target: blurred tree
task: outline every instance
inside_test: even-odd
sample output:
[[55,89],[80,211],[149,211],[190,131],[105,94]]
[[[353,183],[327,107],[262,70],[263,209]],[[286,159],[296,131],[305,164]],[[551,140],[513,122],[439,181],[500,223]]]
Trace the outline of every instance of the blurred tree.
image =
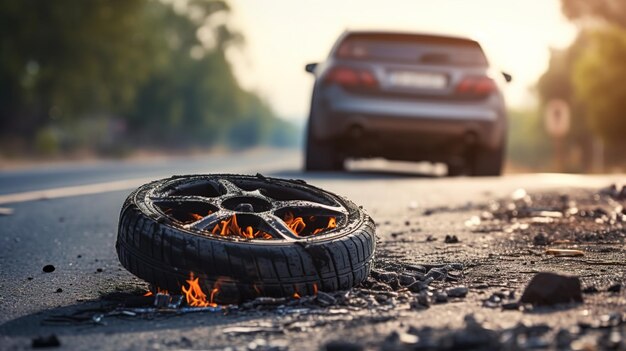
[[[537,83],[537,90],[539,94],[541,103],[540,110],[542,115],[548,102],[555,99],[562,100],[570,105],[571,127],[566,139],[569,150],[576,149],[580,150],[580,165],[568,165],[571,171],[584,171],[585,165],[589,164],[592,156],[591,150],[592,136],[589,132],[587,112],[584,100],[579,99],[575,94],[572,78],[572,74],[576,61],[589,43],[589,34],[585,31],[581,31],[571,45],[564,49],[552,49],[548,69],[539,79]],[[543,122],[536,125],[541,131],[545,135],[543,120],[539,120]]]
[[573,72],[573,83],[576,96],[579,100],[586,102],[586,109],[589,116],[589,125],[595,132],[608,142],[612,144],[624,140],[626,135],[626,119],[623,114],[626,109],[626,67],[626,30],[612,26],[593,33],[591,43],[577,59]]
[[605,22],[626,28],[626,2],[622,0],[562,0],[562,10],[565,16],[572,20],[580,21],[595,22],[601,21]]
[[159,141],[174,144],[199,142],[202,138],[208,145],[217,142],[225,129],[231,122],[229,118],[239,119],[237,97],[244,92],[239,87],[225,56],[225,50],[236,35],[219,39],[215,33],[217,29],[207,28],[208,32],[205,36],[211,38],[213,45],[209,48],[201,42],[197,33],[206,24],[207,18],[217,11],[227,11],[229,7],[210,7],[211,11],[199,6],[200,1],[193,1],[185,9],[177,11],[173,8],[164,4],[153,5],[150,14],[153,18],[151,30],[160,34],[158,45],[167,58],[167,64],[156,67],[149,78],[138,87],[138,99],[130,113],[131,128],[147,139],[157,137]]
[[508,111],[509,124],[507,144],[507,160],[515,167],[528,167],[534,170],[546,170],[549,166],[550,158],[546,150],[550,150],[551,147],[550,140],[543,126],[543,120],[542,115],[533,109],[524,110],[522,109],[512,109]]
[[258,96],[241,88],[227,59],[228,50],[243,44],[243,37],[228,26],[229,5],[223,0],[93,0],[88,2],[69,0],[25,0],[0,2],[0,137],[6,139],[18,136],[27,141],[44,140],[36,145],[52,145],[55,139],[65,137],[68,148],[83,143],[94,143],[99,129],[113,118],[125,120],[128,134],[135,145],[179,147],[225,143],[238,148],[271,141],[279,129],[289,130]]
[[107,0],[79,1],[67,0],[49,1],[26,0],[0,2],[0,111],[0,129],[2,134],[17,134],[29,136],[52,119],[71,119],[86,111],[105,111],[118,112],[133,101],[136,84],[148,76],[152,60],[145,59],[156,54],[149,33],[142,31],[143,23],[142,19],[147,1],[139,0],[111,1]]
[[[537,86],[543,104],[552,99],[562,99],[570,103],[572,119],[572,129],[568,139],[569,146],[582,150],[582,163],[589,167],[591,163],[594,136],[606,142],[607,154],[621,154],[620,149],[624,147],[621,141],[626,133],[626,122],[621,116],[625,106],[626,92],[621,83],[626,80],[626,71],[623,66],[626,59],[626,2],[619,0],[561,0],[563,13],[571,20],[579,25],[580,31],[575,41],[565,50],[553,50],[548,70],[540,77]],[[619,161],[624,162],[623,156]]]
[[619,0],[596,0],[592,1],[570,0],[562,0],[563,10],[566,16],[579,24],[583,30],[593,32],[586,47],[580,53],[577,58],[571,74],[573,78],[572,82],[576,100],[585,102],[588,124],[595,135],[604,140],[605,150],[605,157],[608,165],[625,166],[626,160],[623,156],[623,150],[626,146],[626,122],[622,116],[626,94],[622,83],[626,78],[626,72],[623,63],[626,58],[625,52],[626,22],[626,2]]

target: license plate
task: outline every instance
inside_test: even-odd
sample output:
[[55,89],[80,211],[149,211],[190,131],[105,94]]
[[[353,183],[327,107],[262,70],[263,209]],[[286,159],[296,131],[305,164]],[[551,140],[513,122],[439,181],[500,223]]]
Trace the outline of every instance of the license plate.
[[448,83],[445,75],[436,73],[403,71],[390,72],[389,81],[392,86],[408,88],[429,89],[444,89]]

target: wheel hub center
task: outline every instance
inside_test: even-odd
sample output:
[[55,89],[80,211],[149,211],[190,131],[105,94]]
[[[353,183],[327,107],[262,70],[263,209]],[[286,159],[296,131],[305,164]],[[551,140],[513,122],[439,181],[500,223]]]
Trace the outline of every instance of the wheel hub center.
[[267,201],[261,198],[254,197],[250,196],[240,196],[227,199],[222,202],[222,206],[227,209],[238,212],[253,213],[258,213],[265,212],[271,209],[272,205]]
[[248,203],[241,203],[235,207],[235,210],[239,212],[254,212],[254,208],[253,208],[252,204]]

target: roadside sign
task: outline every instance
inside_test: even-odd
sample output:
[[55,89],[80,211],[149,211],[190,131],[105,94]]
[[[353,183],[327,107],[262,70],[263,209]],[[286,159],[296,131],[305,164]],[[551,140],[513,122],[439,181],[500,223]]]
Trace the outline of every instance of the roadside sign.
[[568,103],[559,99],[553,99],[547,103],[544,119],[545,119],[545,128],[550,135],[555,138],[562,138],[569,132],[570,126],[570,109]]

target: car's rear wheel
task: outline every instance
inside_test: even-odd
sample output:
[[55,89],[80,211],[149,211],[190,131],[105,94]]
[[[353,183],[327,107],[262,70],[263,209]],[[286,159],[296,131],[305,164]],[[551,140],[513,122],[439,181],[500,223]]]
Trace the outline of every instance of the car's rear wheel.
[[308,132],[306,145],[305,164],[305,171],[339,171],[344,169],[344,160],[329,143],[317,140]]
[[475,151],[472,164],[472,176],[501,176],[504,159],[505,150],[504,145],[502,145],[495,149],[479,148]]
[[448,169],[447,174],[449,177],[453,177],[460,176],[464,174],[465,174],[466,168],[464,164],[452,163],[448,163],[447,166]]

